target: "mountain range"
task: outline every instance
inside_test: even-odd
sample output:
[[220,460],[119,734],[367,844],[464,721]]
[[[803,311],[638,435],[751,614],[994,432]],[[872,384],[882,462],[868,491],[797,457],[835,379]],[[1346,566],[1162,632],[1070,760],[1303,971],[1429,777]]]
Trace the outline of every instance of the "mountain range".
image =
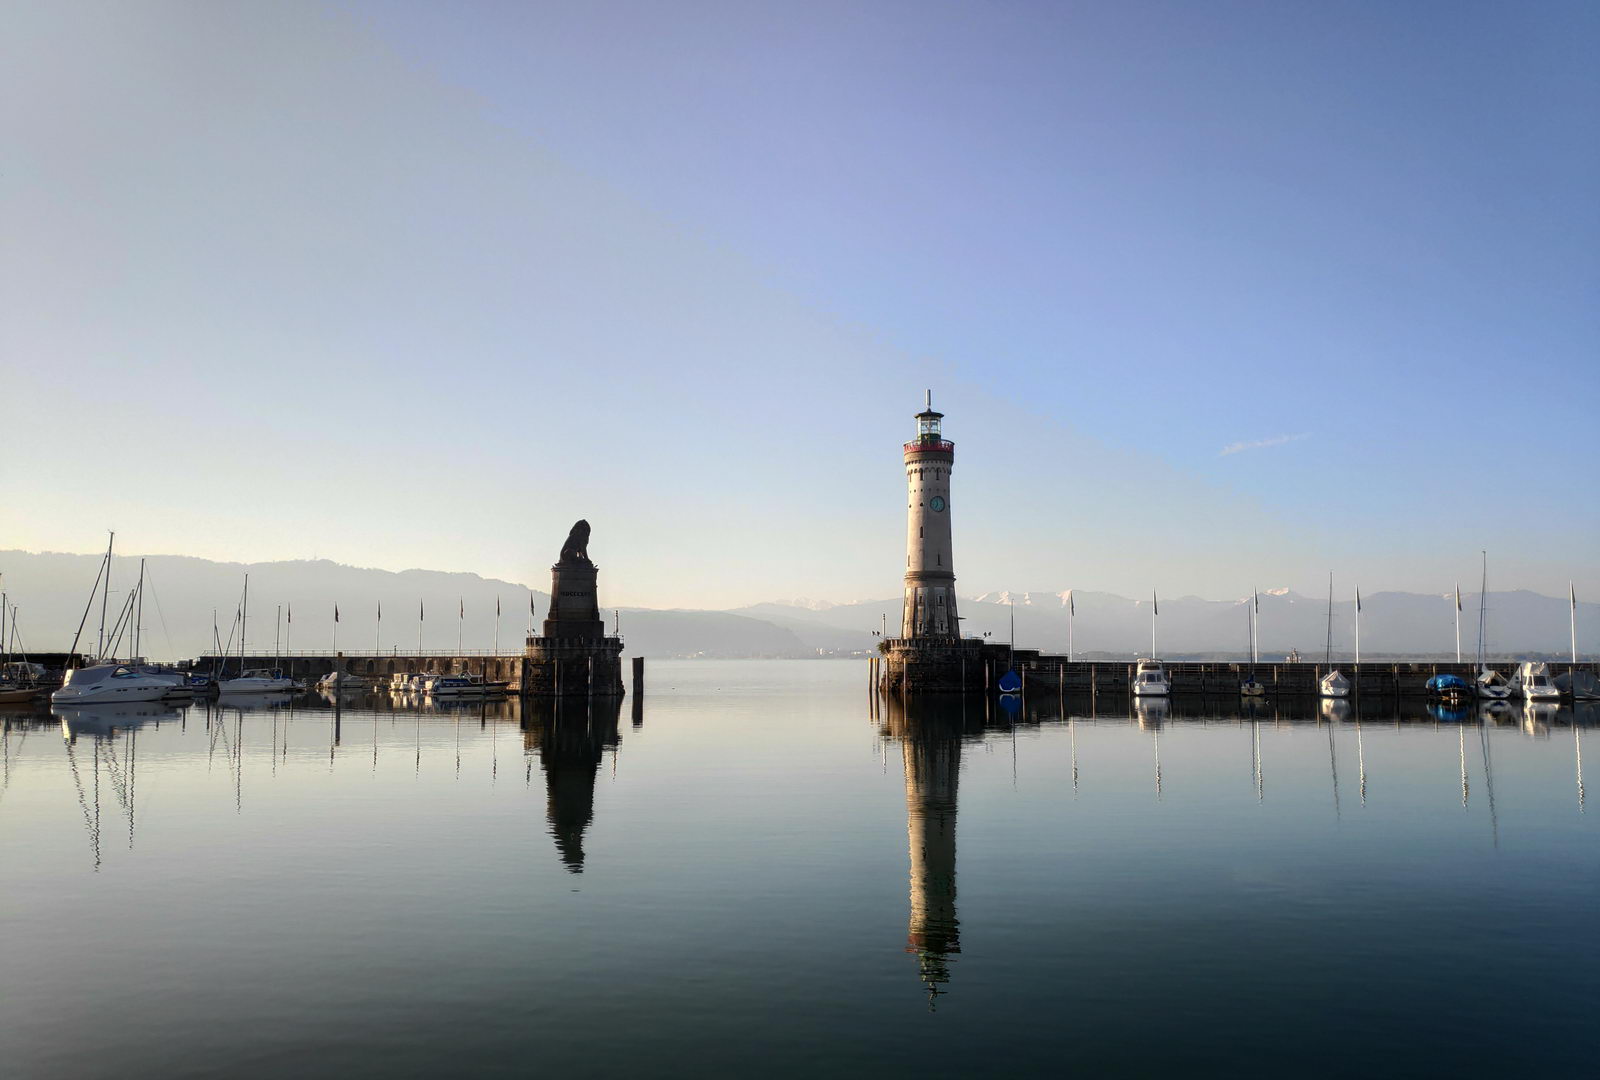
[[[385,571],[314,560],[243,564],[157,554],[147,557],[142,653],[167,660],[196,656],[212,646],[214,611],[218,637],[237,646],[235,620],[245,573],[250,575],[249,649],[329,650],[335,641],[346,651],[413,651],[420,637],[425,651],[486,650],[498,645],[502,652],[519,651],[533,599],[536,624],[547,610],[548,593],[474,574],[423,570]],[[810,657],[868,652],[884,629],[897,633],[901,602],[898,595],[846,604],[811,600],[773,601],[725,611],[620,607],[607,615],[620,625],[628,654],[649,656]],[[1018,646],[1065,653],[1070,629],[1075,656],[1121,660],[1150,652],[1151,601],[1089,591],[1039,590],[961,598],[964,631],[1003,642],[1014,636]],[[101,556],[0,550],[0,581],[17,608],[22,644],[34,652],[66,650],[84,620],[83,649],[94,650],[100,619],[99,603],[85,611]],[[1382,592],[1363,596],[1360,627],[1363,658],[1454,656],[1456,616],[1453,594]],[[1156,648],[1161,655],[1223,658],[1247,655],[1250,597],[1214,600],[1185,596],[1159,599]],[[1569,636],[1569,600],[1520,590],[1488,594],[1485,645],[1490,655],[1567,655]],[[1322,656],[1329,633],[1327,599],[1271,589],[1260,594],[1259,637],[1261,658],[1280,658],[1294,648],[1309,659]],[[1354,649],[1355,601],[1346,597],[1332,605],[1332,652],[1346,658]],[[108,624],[138,578],[140,558],[114,558]],[[1576,606],[1580,656],[1600,639],[1600,604],[1582,601]],[[1463,593],[1461,640],[1464,657],[1476,654],[1479,596]]]

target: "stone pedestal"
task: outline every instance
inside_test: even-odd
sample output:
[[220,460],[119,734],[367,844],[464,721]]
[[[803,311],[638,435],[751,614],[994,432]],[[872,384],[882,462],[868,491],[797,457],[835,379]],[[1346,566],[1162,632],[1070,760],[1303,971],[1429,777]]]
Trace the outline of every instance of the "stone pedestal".
[[544,636],[552,638],[586,639],[597,640],[604,637],[603,620],[598,610],[597,587],[598,566],[589,561],[563,560],[552,567],[551,605],[543,626]]
[[978,639],[949,637],[945,638],[907,638],[889,639],[883,670],[881,689],[893,693],[980,693],[984,691],[992,658],[986,654],[983,642]]
[[552,569],[551,605],[541,635],[527,638],[520,690],[524,696],[614,698],[624,695],[621,659],[622,643],[619,637],[606,637],[597,599],[597,568],[586,556],[564,556]]

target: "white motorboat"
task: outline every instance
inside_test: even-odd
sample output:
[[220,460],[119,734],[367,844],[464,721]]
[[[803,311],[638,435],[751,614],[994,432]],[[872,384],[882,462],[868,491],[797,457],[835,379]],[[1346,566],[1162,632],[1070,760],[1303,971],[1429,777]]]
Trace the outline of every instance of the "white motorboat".
[[80,705],[128,702],[156,701],[167,696],[174,686],[167,677],[145,674],[128,665],[119,663],[106,663],[68,670],[63,685],[50,696],[53,704]]
[[1321,697],[1335,699],[1348,698],[1350,691],[1350,680],[1336,668],[1320,678],[1319,682],[1319,693]]
[[1134,676],[1133,692],[1134,696],[1167,696],[1170,692],[1170,682],[1162,664],[1158,659],[1144,658],[1138,660]]
[[1511,696],[1512,688],[1511,681],[1501,672],[1484,664],[1480,669],[1475,681],[1475,689],[1479,699],[1492,700],[1508,700]]
[[349,673],[336,671],[324,676],[317,684],[317,688],[324,692],[362,692],[370,690],[372,686],[371,681],[362,676]]
[[222,695],[232,696],[250,694],[284,694],[297,689],[297,685],[293,679],[282,676],[281,672],[268,669],[252,669],[244,672],[240,677],[223,681],[218,685]]
[[1524,697],[1529,701],[1542,700],[1552,701],[1560,699],[1561,692],[1549,675],[1547,663],[1541,662],[1523,662],[1519,667],[1514,681]]
[[486,682],[480,675],[462,674],[433,677],[428,684],[428,693],[434,697],[457,696],[483,696],[505,692],[508,684],[503,682]]

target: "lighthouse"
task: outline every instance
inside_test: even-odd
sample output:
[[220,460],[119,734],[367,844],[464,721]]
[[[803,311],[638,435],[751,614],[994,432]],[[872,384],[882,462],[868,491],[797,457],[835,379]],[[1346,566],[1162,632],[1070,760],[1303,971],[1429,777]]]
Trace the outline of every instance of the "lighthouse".
[[950,478],[954,457],[954,443],[944,439],[941,430],[942,414],[932,409],[930,389],[926,397],[924,410],[916,415],[917,431],[915,439],[904,444],[903,452],[908,488],[908,523],[904,605],[901,636],[908,639],[959,638],[959,631],[951,539]]

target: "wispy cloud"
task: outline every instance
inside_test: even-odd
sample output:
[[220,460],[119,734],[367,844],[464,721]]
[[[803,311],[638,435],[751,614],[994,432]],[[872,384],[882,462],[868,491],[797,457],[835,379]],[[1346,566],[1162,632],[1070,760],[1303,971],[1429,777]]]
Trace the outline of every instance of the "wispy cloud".
[[1308,431],[1302,433],[1281,435],[1259,440],[1235,442],[1226,446],[1220,451],[1219,456],[1226,456],[1246,451],[1276,447],[1307,438],[1311,435]]

